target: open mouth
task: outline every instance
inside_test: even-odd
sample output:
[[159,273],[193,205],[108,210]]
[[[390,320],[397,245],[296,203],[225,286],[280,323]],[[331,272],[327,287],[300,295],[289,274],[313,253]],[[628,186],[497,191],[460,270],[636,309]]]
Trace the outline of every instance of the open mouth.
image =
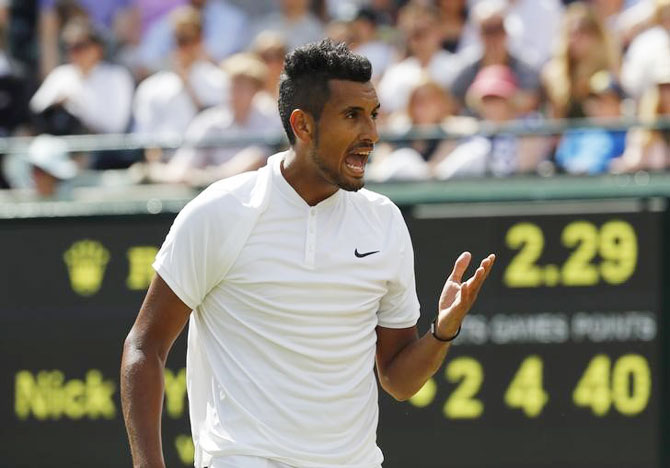
[[348,153],[345,159],[345,166],[353,173],[358,176],[362,176],[365,171],[365,166],[370,155],[373,149],[372,147],[364,147],[355,149]]

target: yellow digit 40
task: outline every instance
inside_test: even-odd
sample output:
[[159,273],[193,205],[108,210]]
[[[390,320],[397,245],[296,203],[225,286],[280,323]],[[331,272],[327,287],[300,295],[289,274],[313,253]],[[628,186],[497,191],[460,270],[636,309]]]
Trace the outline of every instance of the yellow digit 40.
[[474,397],[480,389],[483,379],[483,370],[481,364],[474,359],[467,357],[462,357],[452,360],[447,366],[445,372],[447,380],[453,383],[460,382],[457,387],[444,404],[443,411],[447,418],[458,419],[471,419],[479,417],[483,411],[483,403]]
[[504,401],[509,407],[522,409],[527,416],[533,418],[539,416],[543,408],[547,403],[549,398],[547,393],[543,390],[543,363],[540,357],[534,355],[528,357],[523,361],[511,382],[504,396]]
[[573,393],[573,401],[577,406],[590,407],[595,416],[605,416],[609,411],[613,403],[616,409],[622,414],[628,416],[633,416],[643,411],[647,406],[651,392],[651,374],[648,363],[643,356],[632,354],[623,356],[617,360],[613,367],[608,356],[601,354],[593,358],[579,381]]

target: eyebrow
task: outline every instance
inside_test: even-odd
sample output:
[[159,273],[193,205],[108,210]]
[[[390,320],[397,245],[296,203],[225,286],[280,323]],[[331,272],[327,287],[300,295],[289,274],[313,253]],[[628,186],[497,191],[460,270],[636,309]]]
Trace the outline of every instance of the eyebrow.
[[[349,106],[341,111],[342,114],[344,114],[352,111],[363,112],[366,110],[362,107],[358,106]],[[372,112],[378,111],[380,108],[381,104],[379,103],[378,102]]]

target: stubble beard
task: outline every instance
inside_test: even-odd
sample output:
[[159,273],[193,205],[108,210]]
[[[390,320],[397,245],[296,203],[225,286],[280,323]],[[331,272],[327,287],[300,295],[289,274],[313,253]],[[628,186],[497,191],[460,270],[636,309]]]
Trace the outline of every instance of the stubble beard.
[[320,156],[317,149],[319,142],[319,133],[317,128],[315,133],[314,142],[310,155],[312,159],[321,172],[324,179],[333,184],[346,191],[355,192],[364,187],[364,179],[354,179],[350,181],[346,179],[343,175],[327,165]]

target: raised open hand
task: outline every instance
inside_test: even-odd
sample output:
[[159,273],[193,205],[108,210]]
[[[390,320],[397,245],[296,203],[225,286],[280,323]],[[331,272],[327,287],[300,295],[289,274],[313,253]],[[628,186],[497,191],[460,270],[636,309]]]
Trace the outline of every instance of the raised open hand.
[[468,252],[463,252],[456,261],[452,271],[445,283],[440,297],[437,324],[437,331],[440,337],[454,336],[461,324],[463,319],[472,306],[485,280],[488,276],[495,261],[495,255],[492,254],[482,260],[474,275],[464,282],[461,280],[471,260],[472,255]]

